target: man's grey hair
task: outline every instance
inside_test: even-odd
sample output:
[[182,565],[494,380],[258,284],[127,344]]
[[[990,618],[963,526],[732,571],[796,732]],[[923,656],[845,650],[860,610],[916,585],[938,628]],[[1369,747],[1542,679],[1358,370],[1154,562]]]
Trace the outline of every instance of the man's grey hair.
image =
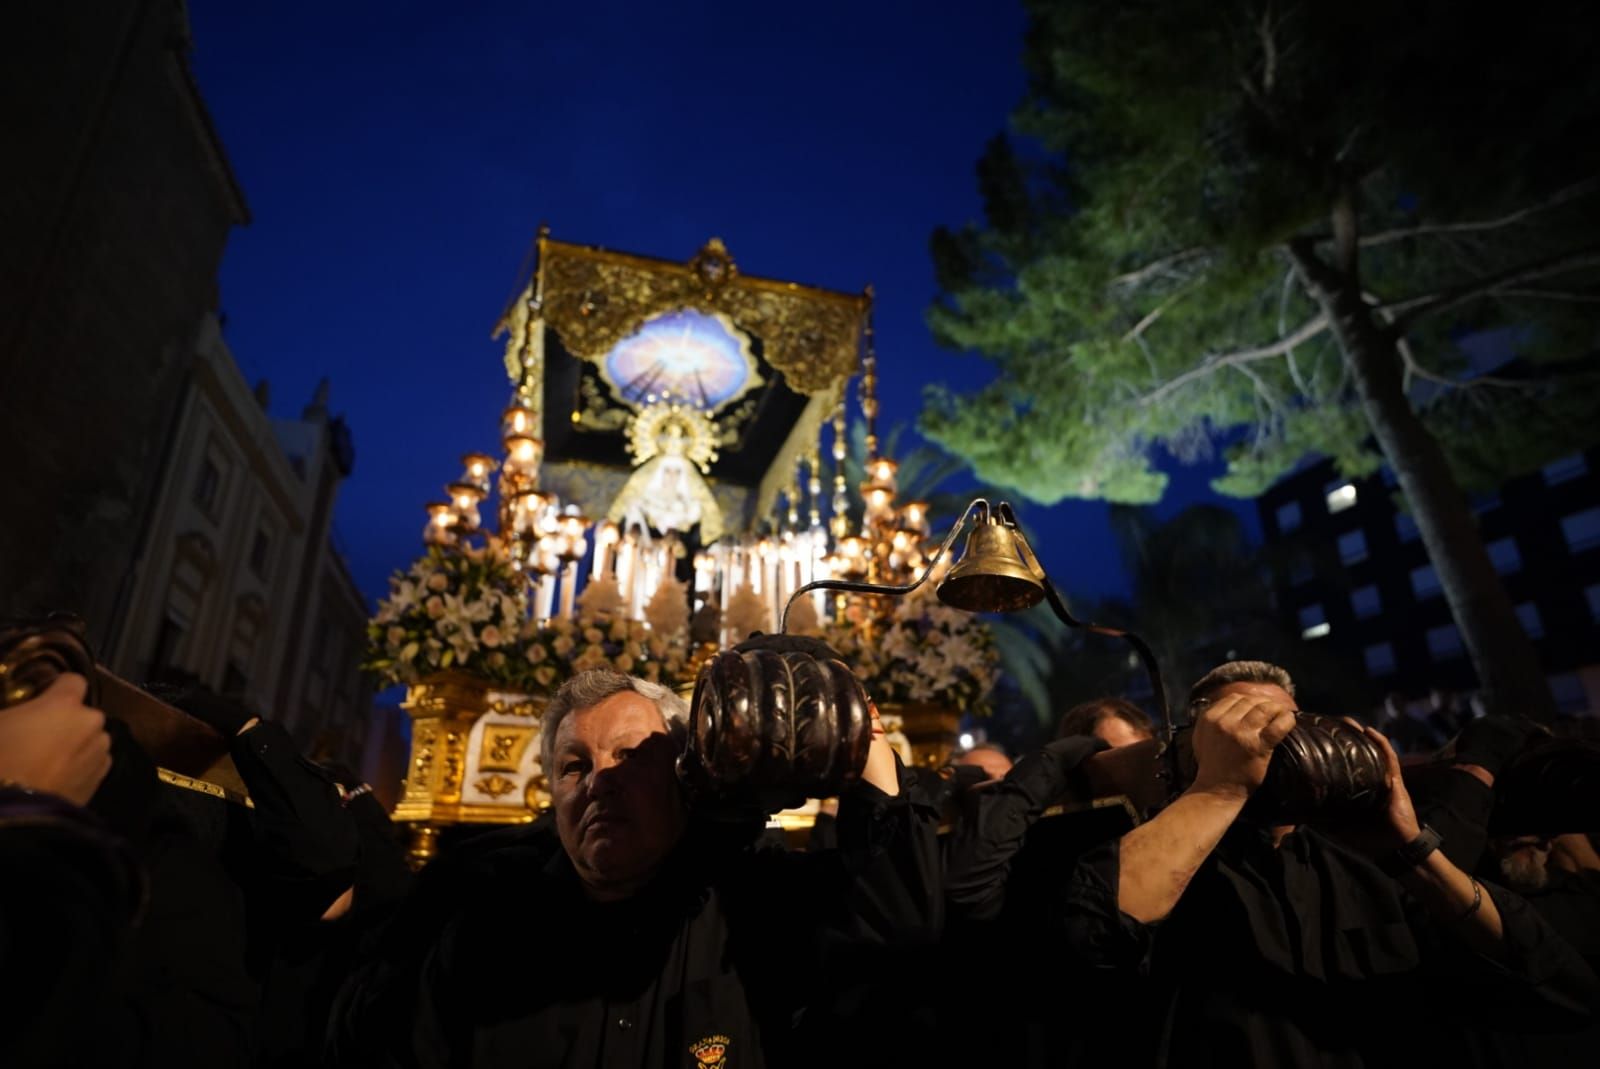
[[1293,697],[1296,691],[1291,675],[1283,668],[1265,661],[1237,660],[1224,663],[1210,670],[1191,687],[1188,698],[1190,708],[1214,696],[1217,691],[1230,684],[1241,683],[1276,685]]
[[542,770],[549,781],[554,779],[551,766],[554,756],[555,741],[560,724],[569,714],[590,708],[617,694],[630,690],[653,702],[660,713],[669,732],[676,735],[686,728],[690,708],[684,699],[668,687],[619,672],[611,668],[596,668],[578,673],[564,683],[555,693],[541,718],[540,758]]

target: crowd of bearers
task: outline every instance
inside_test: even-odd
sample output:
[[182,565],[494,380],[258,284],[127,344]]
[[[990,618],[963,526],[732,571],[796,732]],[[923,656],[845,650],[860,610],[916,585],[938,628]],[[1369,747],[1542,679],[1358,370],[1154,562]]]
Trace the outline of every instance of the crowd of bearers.
[[[1589,838],[1594,806],[1542,807],[1506,793],[1511,764],[1541,738],[1527,723],[1475,719],[1424,777],[1409,776],[1383,734],[1360,728],[1385,763],[1387,805],[1339,828],[1254,822],[1249,804],[1296,720],[1295,683],[1275,665],[1240,660],[1213,669],[1189,693],[1191,774],[1171,798],[1150,809],[1084,805],[1104,759],[1154,749],[1152,728],[1137,707],[1111,696],[1068,711],[1054,742],[1017,760],[980,747],[938,771],[907,769],[874,721],[864,770],[803,850],[764,835],[762,815],[688,798],[676,772],[688,709],[673,691],[605,668],[563,684],[544,713],[541,757],[555,804],[538,822],[462,841],[413,879],[369,791],[301,758],[281,727],[193,687],[163,695],[226,736],[254,808],[184,813],[129,736],[84,703],[84,681],[68,674],[36,698],[0,712],[0,964],[0,1063],[6,1066],[727,1067],[827,1064],[1224,1066],[1557,1065],[1592,1061],[1600,993],[1600,861]],[[751,647],[829,657],[826,647],[764,637]]]

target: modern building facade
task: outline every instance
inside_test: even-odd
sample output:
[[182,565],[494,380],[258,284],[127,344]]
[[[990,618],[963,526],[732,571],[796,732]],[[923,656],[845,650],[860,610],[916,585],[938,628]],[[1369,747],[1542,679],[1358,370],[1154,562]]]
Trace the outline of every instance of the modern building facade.
[[[1278,561],[1275,578],[1282,612],[1307,642],[1328,642],[1362,666],[1379,688],[1408,703],[1424,701],[1431,692],[1473,693],[1479,684],[1411,516],[1398,507],[1399,494],[1387,472],[1354,482],[1338,477],[1331,462],[1323,461],[1283,479],[1257,500],[1264,538]],[[1574,713],[1600,711],[1600,448],[1564,458],[1473,501],[1481,536],[1527,634],[1534,641],[1559,709]]]

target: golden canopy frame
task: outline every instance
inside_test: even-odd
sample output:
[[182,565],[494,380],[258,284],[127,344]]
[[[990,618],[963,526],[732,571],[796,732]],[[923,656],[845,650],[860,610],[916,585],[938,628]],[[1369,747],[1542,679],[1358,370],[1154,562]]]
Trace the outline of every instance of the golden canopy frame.
[[870,292],[851,294],[742,274],[720,239],[713,238],[685,263],[556,241],[542,225],[536,243],[537,266],[533,277],[508,310],[498,329],[510,333],[506,355],[508,373],[522,391],[537,390],[542,374],[542,338],[531,337],[541,324],[554,330],[567,350],[579,359],[598,363],[611,349],[657,315],[681,308],[725,315],[742,330],[762,340],[766,363],[782,374],[789,388],[804,395],[842,394],[842,386],[860,370],[862,336],[872,300]]

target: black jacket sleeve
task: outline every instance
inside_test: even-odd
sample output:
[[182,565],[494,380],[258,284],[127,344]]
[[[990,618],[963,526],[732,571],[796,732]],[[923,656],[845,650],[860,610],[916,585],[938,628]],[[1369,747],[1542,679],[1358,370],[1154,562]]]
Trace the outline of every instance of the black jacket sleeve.
[[50,796],[5,790],[0,791],[0,992],[0,1065],[11,1067],[87,1063],[74,1054],[87,1026],[102,1019],[115,995],[115,982],[146,887],[145,878],[126,846],[86,812]]
[[[943,904],[938,835],[939,809],[924,776],[897,763],[900,791],[894,797],[860,781],[842,795],[837,822],[837,847],[815,853],[764,848],[749,849],[737,864],[729,885],[734,892],[732,907],[746,930],[761,930],[773,953],[829,969],[873,948],[932,945],[942,929]],[[779,926],[752,920],[757,916],[784,919]],[[805,982],[797,971],[795,982]]]
[[1425,789],[1412,793],[1418,820],[1434,828],[1441,836],[1441,852],[1455,865],[1469,873],[1476,869],[1486,846],[1487,829],[1494,805],[1494,790],[1469,773],[1458,769],[1441,769],[1427,778]]
[[1050,805],[1062,798],[1074,787],[1074,775],[1082,761],[1105,746],[1101,741],[1086,737],[1073,737],[1054,741],[1043,750],[1021,759],[1002,782],[965,792],[962,816],[951,836],[947,852],[945,887],[952,919],[983,921],[997,919],[1005,904],[1010,866],[1028,831]]
[[251,821],[257,848],[256,867],[281,914],[288,920],[315,920],[355,881],[361,858],[360,833],[331,780],[302,757],[288,733],[276,723],[262,722],[230,741],[233,759],[253,801]]

